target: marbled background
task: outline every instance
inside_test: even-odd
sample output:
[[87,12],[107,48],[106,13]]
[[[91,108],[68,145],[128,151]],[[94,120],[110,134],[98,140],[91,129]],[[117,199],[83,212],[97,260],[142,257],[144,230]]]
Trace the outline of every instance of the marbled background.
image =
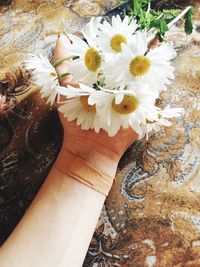
[[[176,78],[168,92],[163,93],[159,105],[162,107],[170,103],[173,107],[185,107],[185,115],[181,118],[174,120],[172,127],[166,128],[159,133],[151,135],[148,142],[144,140],[135,143],[125,154],[121,160],[117,174],[117,178],[107,199],[85,260],[84,267],[104,267],[111,266],[138,267],[148,266],[169,267],[173,266],[178,267],[200,266],[200,133],[200,25],[200,1],[191,1],[196,8],[194,20],[196,29],[191,36],[186,36],[182,29],[181,23],[172,29],[167,38],[174,43],[178,55],[174,63],[176,68]],[[62,140],[62,128],[58,120],[57,112],[45,104],[41,98],[37,87],[30,83],[28,74],[23,66],[23,60],[31,53],[47,53],[51,55],[59,32],[67,33],[79,31],[83,24],[87,22],[90,16],[103,14],[116,5],[118,1],[85,0],[75,1],[53,0],[49,1],[39,0],[35,1],[29,0],[0,0],[0,92],[7,95],[10,104],[16,106],[8,111],[3,102],[3,98],[0,99],[0,241],[3,242],[23,215],[45,178],[59,151]],[[158,8],[173,6],[186,6],[189,1],[170,1],[162,0],[153,2]]]

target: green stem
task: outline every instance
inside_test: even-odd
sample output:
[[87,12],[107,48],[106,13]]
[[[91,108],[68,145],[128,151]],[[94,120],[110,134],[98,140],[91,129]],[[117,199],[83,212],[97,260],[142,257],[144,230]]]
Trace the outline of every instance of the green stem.
[[57,60],[53,65],[55,67],[56,67],[65,61],[66,61],[73,58],[73,56],[69,56],[71,57],[67,57],[62,59]]
[[60,80],[61,79],[64,77],[69,76],[71,74],[69,73],[65,72],[67,73],[65,73],[58,75],[56,79]]
[[183,17],[183,16],[193,7],[189,6],[181,12],[178,16],[169,23],[168,24],[168,28],[172,27],[175,23]]
[[148,7],[145,15],[146,17],[146,19],[151,9],[151,1],[148,2]]
[[[179,20],[193,7],[189,6],[186,8],[176,17],[169,23],[167,25],[169,29]],[[149,34],[150,32],[154,33],[155,32],[156,34],[157,30],[156,28],[152,28],[149,30]],[[163,12],[162,14],[156,19],[160,19],[163,15]]]

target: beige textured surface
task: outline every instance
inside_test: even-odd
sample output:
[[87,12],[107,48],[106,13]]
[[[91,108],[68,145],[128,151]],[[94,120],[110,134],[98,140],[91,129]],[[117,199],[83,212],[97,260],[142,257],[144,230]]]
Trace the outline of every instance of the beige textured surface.
[[[185,115],[181,118],[174,121],[174,126],[163,130],[159,133],[151,135],[148,142],[144,140],[133,145],[123,157],[120,163],[116,181],[105,203],[96,231],[92,240],[84,266],[124,266],[131,267],[148,266],[169,267],[174,266],[179,267],[200,266],[200,213],[199,209],[200,199],[200,51],[200,35],[197,31],[191,36],[187,37],[179,28],[174,28],[167,38],[173,42],[178,52],[178,56],[174,63],[176,67],[176,79],[167,93],[163,93],[159,105],[164,106],[170,103],[173,107],[185,107]],[[55,111],[44,105],[44,101],[40,99],[38,91],[28,82],[28,75],[24,70],[20,73],[18,66],[29,53],[48,53],[52,50],[59,32],[69,33],[79,30],[82,24],[87,21],[86,17],[92,14],[103,13],[116,3],[109,1],[81,1],[66,5],[66,1],[39,1],[17,0],[10,6],[1,8],[0,21],[0,80],[4,81],[3,91],[7,90],[8,94],[14,98],[24,99],[22,103],[9,112],[0,114],[0,236],[2,240],[7,236],[22,215],[45,177],[59,150],[62,139],[62,131],[57,119],[57,115]],[[200,10],[195,14],[195,21],[199,20]]]

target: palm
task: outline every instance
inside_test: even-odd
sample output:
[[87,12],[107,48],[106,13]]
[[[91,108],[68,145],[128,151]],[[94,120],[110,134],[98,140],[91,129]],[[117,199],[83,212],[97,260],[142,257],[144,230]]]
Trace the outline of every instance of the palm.
[[113,137],[109,137],[106,132],[102,130],[97,134],[92,130],[83,130],[78,126],[76,125],[76,121],[68,122],[66,118],[63,117],[63,114],[59,113],[59,116],[64,129],[64,147],[73,151],[76,153],[86,156],[89,151],[93,150],[97,150],[105,153],[109,153],[114,155],[119,158],[124,152],[137,138],[137,134],[131,129],[121,129],[118,134]]

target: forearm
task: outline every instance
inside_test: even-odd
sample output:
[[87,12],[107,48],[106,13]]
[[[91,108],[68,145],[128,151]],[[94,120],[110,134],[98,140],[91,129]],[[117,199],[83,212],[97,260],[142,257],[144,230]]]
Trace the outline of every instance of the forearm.
[[54,165],[45,182],[25,215],[19,224],[0,250],[0,262],[1,267],[45,267],[64,267],[68,266],[73,267],[81,267],[85,256],[102,208],[105,199],[104,195],[98,192],[70,177],[58,170]]

